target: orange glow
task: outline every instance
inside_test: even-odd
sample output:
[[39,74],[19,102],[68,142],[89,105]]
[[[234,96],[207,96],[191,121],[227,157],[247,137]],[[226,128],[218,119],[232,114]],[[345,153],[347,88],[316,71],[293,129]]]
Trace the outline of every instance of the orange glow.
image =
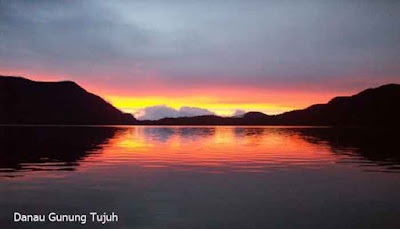
[[316,164],[333,164],[337,159],[331,152],[330,148],[325,146],[308,142],[299,135],[285,128],[251,127],[213,127],[130,127],[119,133],[107,143],[101,154],[95,154],[96,161],[117,161],[122,164],[126,163],[138,165],[145,168],[161,168],[166,167],[178,169],[185,169],[181,166],[193,169],[193,167],[215,169],[231,169],[239,171],[258,172],[264,172],[269,169],[284,168],[288,166],[304,166],[312,169]]
[[168,87],[163,81],[157,80],[157,77],[152,75],[145,77],[139,86],[134,84],[134,88],[110,86],[104,81],[97,81],[84,77],[63,75],[56,72],[46,72],[38,70],[25,71],[21,70],[3,69],[0,74],[5,75],[23,76],[33,80],[44,81],[49,81],[72,80],[76,82],[88,91],[100,96],[122,111],[133,114],[137,116],[143,108],[150,106],[165,105],[177,109],[184,106],[197,107],[207,109],[221,116],[230,116],[238,109],[246,111],[259,111],[270,115],[277,114],[292,110],[305,108],[316,103],[326,103],[332,98],[339,95],[350,95],[351,93],[340,93],[332,91],[321,91],[303,90],[294,88],[288,89],[267,89],[259,87],[243,86],[232,86],[220,87],[211,85],[194,88],[181,88],[177,90]]
[[[93,151],[80,161],[76,171],[79,174],[93,174],[100,179],[114,174],[130,176],[140,169],[153,170],[164,169],[176,171],[192,171],[210,173],[242,172],[259,173],[273,172],[279,170],[287,170],[295,168],[318,169],[332,165],[351,156],[344,154],[335,154],[330,146],[323,142],[307,141],[305,137],[295,129],[308,127],[253,127],[211,126],[200,127],[188,126],[171,126],[167,127],[161,126],[135,126],[133,127],[119,127],[114,136],[102,144],[100,149]],[[28,163],[23,166],[29,172],[29,176],[23,176],[19,179],[31,179],[36,176],[48,179],[56,179],[63,178],[76,174],[67,172],[55,174],[53,170],[42,170],[40,166],[47,166],[52,164],[56,167],[58,162],[48,162],[44,163]]]
[[104,98],[112,104],[123,111],[135,114],[145,107],[160,105],[165,105],[177,109],[184,106],[188,106],[204,108],[222,116],[230,116],[238,109],[246,111],[259,111],[270,115],[307,107],[315,103],[324,103],[328,102],[330,98],[335,97],[330,93],[318,93],[295,91],[278,91],[243,88],[231,89],[222,88],[216,90],[204,88],[203,92],[196,95],[190,94],[186,91],[182,91],[180,95],[159,95],[163,93],[162,88],[156,92],[149,89],[148,93],[156,96],[146,96],[138,95],[126,96],[104,95]]

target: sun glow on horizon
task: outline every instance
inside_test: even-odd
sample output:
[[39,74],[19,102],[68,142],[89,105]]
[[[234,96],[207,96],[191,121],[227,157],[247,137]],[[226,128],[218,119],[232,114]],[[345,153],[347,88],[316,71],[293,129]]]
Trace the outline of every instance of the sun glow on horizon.
[[159,96],[137,97],[106,96],[105,99],[119,109],[127,113],[131,113],[137,117],[143,109],[147,107],[163,105],[175,109],[179,109],[186,106],[195,107],[206,109],[220,116],[232,116],[237,110],[250,111],[257,111],[272,115],[277,114],[296,109],[297,107],[277,105],[278,104],[258,103],[248,103],[242,102],[227,103],[222,99],[217,97],[205,96],[179,97],[165,97]]
[[51,72],[15,70],[3,69],[2,75],[18,76],[37,81],[52,81],[71,80],[77,83],[83,88],[89,92],[98,95],[125,113],[131,113],[137,118],[142,115],[145,108],[156,106],[166,106],[177,110],[183,107],[193,107],[206,109],[220,116],[230,116],[234,115],[236,111],[240,110],[245,112],[254,111],[262,112],[269,115],[280,114],[291,110],[302,109],[314,104],[327,102],[332,98],[339,95],[348,95],[353,93],[347,92],[326,91],[316,90],[305,90],[301,88],[281,87],[272,87],[267,88],[255,86],[253,87],[245,86],[230,86],[218,87],[211,85],[204,85],[193,88],[180,88],[172,90],[168,85],[158,84],[154,84],[150,87],[137,87],[129,88],[116,85],[110,85],[105,81],[95,81],[87,78],[76,76],[65,76]]

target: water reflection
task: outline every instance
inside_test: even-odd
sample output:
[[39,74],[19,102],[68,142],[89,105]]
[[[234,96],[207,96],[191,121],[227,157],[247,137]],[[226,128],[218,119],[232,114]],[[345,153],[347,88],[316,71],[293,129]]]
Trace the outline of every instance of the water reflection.
[[147,169],[165,169],[183,171],[194,171],[212,173],[241,172],[269,172],[296,168],[319,169],[340,164],[354,164],[363,166],[365,171],[375,171],[394,172],[399,171],[400,156],[396,149],[396,135],[388,130],[374,130],[351,128],[344,129],[334,128],[282,127],[223,127],[0,127],[0,170],[4,176],[24,175],[28,172],[37,171],[73,171],[83,164],[90,168],[102,169],[106,172],[106,168],[126,165],[139,167]]
[[326,147],[313,144],[303,140],[298,135],[286,133],[283,129],[265,128],[207,127],[139,127],[128,129],[123,133],[110,140],[110,145],[100,157],[102,161],[117,161],[121,164],[132,164],[147,168],[166,168],[176,170],[212,172],[216,173],[227,172],[267,172],[278,169],[283,169],[293,166],[299,166],[318,167],[322,164],[332,164],[335,158]]
[[80,161],[99,150],[107,143],[108,139],[112,138],[119,129],[112,128],[76,127],[8,127],[0,127],[0,171],[5,172],[30,171],[73,171],[79,165]]
[[395,172],[400,169],[400,151],[398,150],[398,134],[396,130],[391,128],[377,128],[373,129],[365,128],[313,128],[311,129],[301,129],[295,130],[306,140],[314,144],[328,144],[331,148],[333,154],[341,156],[349,156],[347,157],[341,157],[342,160],[337,161],[340,163],[351,163],[369,167],[372,170],[376,170],[375,166],[384,167],[384,171],[389,172]]
[[[394,228],[399,224],[398,213],[400,209],[400,176],[396,173],[400,164],[396,141],[396,134],[387,130],[285,127],[133,127],[0,127],[1,177],[0,182],[0,228],[54,228],[55,224],[14,224],[13,212],[46,214],[53,212],[64,214],[88,213],[92,211],[103,212],[116,212],[121,218],[120,223],[107,225],[107,228],[287,228]],[[56,224],[57,228],[76,228],[81,224]],[[90,223],[84,228],[98,228],[100,224]]]

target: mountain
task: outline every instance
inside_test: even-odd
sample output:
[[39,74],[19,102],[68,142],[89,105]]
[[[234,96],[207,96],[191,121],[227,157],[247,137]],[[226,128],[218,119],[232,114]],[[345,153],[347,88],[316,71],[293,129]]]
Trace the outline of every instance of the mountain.
[[336,97],[328,102],[327,104],[319,104],[311,106],[303,110],[298,110],[284,113],[275,117],[273,123],[277,124],[296,125],[331,125],[335,126],[350,125],[391,125],[400,123],[400,85],[396,84],[388,84],[380,87],[366,90],[352,96],[344,97]]
[[100,97],[88,92],[75,83],[70,81],[54,82],[39,82],[33,81],[20,77],[0,76],[0,124],[91,124],[133,124],[137,121],[132,115],[123,113],[105,101]]
[[63,124],[67,125],[76,124],[128,124],[151,125],[319,125],[342,126],[361,126],[382,125],[387,126],[400,125],[400,84],[389,84],[376,88],[368,89],[352,96],[334,98],[326,104],[316,104],[302,110],[296,110],[277,115],[267,115],[260,112],[249,112],[240,117],[222,117],[214,115],[174,118],[166,118],[154,121],[137,121],[132,115],[123,113],[98,96],[88,92],[72,81],[54,82],[37,82],[19,77],[0,76],[0,124]]
[[250,120],[256,120],[265,119],[271,116],[265,114],[261,112],[249,112],[245,113],[242,117],[242,118]]
[[249,112],[241,117],[222,117],[214,115],[209,115],[189,117],[169,118],[164,118],[159,120],[149,121],[151,120],[140,121],[139,125],[140,124],[147,125],[268,125],[271,121],[271,116],[264,114],[260,112]]
[[165,118],[158,120],[148,120],[140,121],[140,123],[138,124],[147,125],[239,125],[239,124],[242,119],[238,118],[222,117],[214,115],[206,115],[202,116],[187,117],[169,118]]
[[273,116],[267,115],[260,112],[249,112],[240,117],[233,117],[203,116],[180,118],[167,118],[155,121],[146,121],[142,124],[157,125],[319,125],[342,126],[360,126],[383,125],[387,126],[396,125],[400,125],[400,85],[396,84],[388,84],[380,87],[366,90],[352,96],[344,97],[336,97],[326,104],[316,104],[302,110],[296,110]]

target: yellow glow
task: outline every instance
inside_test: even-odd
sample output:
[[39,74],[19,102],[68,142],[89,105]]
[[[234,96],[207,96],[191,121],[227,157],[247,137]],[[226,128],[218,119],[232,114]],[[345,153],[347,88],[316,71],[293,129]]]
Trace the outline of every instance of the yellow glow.
[[194,107],[204,108],[216,113],[217,115],[226,116],[232,116],[237,109],[241,109],[247,111],[258,111],[263,112],[269,114],[276,114],[295,109],[295,107],[275,105],[276,104],[258,103],[224,103],[221,98],[213,97],[198,96],[186,97],[132,97],[110,96],[105,96],[105,99],[118,108],[126,112],[136,114],[142,109],[146,107],[160,105],[165,105],[174,109],[178,109],[189,104]]

